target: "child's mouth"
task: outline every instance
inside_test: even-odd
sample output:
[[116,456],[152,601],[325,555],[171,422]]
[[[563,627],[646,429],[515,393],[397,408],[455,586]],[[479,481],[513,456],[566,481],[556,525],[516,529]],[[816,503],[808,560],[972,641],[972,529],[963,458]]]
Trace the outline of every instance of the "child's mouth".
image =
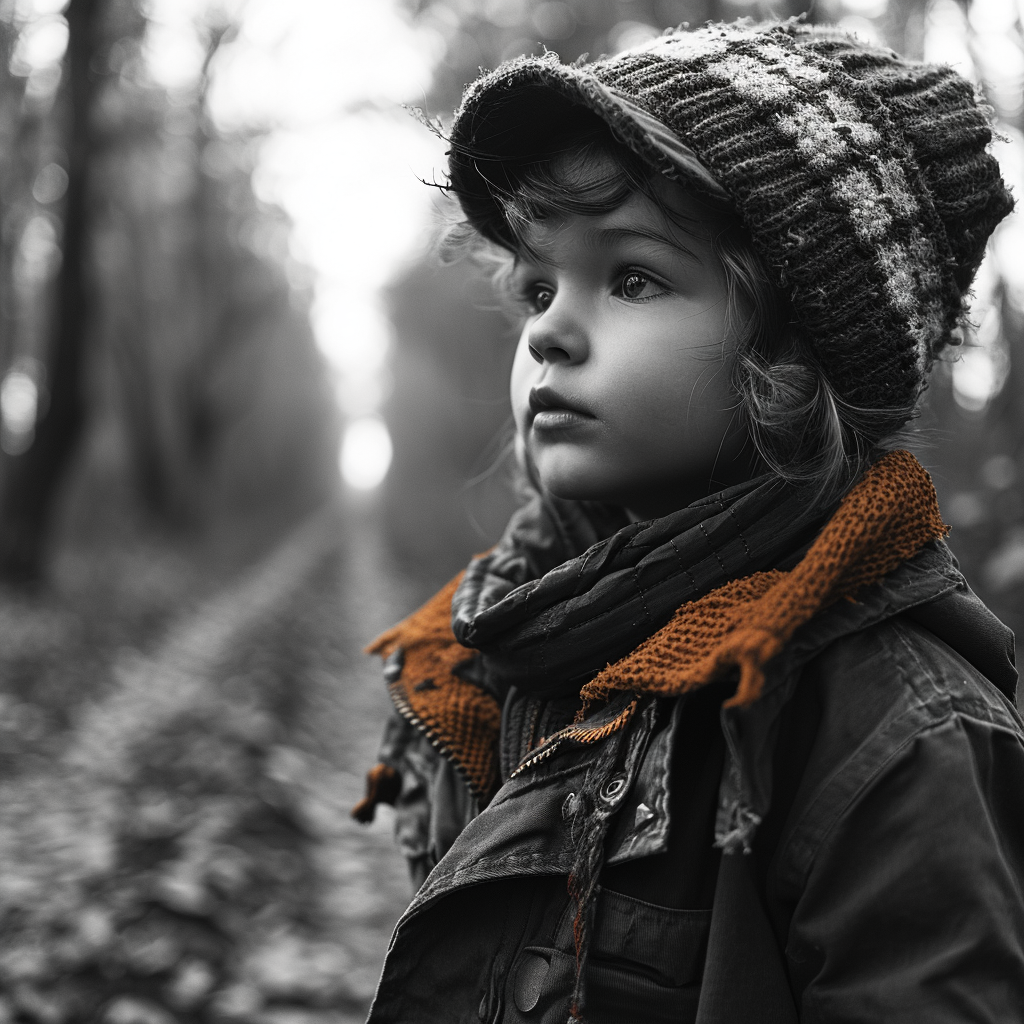
[[535,415],[532,422],[533,431],[543,432],[566,429],[579,426],[593,421],[593,418],[568,410],[545,410]]
[[578,426],[595,418],[569,399],[547,386],[531,388],[529,399],[529,406],[534,430],[544,431],[562,429]]

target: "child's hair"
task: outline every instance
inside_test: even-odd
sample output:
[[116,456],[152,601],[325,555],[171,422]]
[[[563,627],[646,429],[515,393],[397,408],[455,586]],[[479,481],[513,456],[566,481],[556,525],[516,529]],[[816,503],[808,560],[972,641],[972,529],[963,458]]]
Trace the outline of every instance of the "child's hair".
[[[706,229],[724,271],[729,299],[728,316],[738,339],[731,371],[739,415],[760,458],[769,469],[787,482],[808,487],[810,514],[828,507],[839,497],[889,438],[876,436],[879,420],[892,421],[894,410],[879,411],[853,407],[838,397],[807,345],[789,328],[790,312],[788,297],[774,282],[734,210],[725,204],[700,200],[708,215],[697,230]],[[626,146],[616,141],[607,125],[590,111],[576,107],[575,124],[543,155],[486,164],[486,182],[496,202],[488,222],[474,226],[464,219],[448,227],[442,243],[442,255],[450,259],[469,254],[492,266],[495,283],[502,292],[518,256],[536,258],[529,241],[529,226],[535,222],[567,215],[599,216],[614,211],[636,193],[653,202],[670,221],[693,230],[680,213],[667,206],[657,187],[658,172]],[[895,412],[904,421],[914,413],[912,407]]]

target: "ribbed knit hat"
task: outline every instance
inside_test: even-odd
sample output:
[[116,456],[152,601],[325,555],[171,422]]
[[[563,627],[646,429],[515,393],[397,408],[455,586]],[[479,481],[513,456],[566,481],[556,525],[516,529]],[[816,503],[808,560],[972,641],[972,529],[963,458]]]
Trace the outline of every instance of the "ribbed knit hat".
[[[562,64],[555,53],[509,60],[468,87],[451,129],[450,182],[470,222],[491,236],[499,208],[487,179],[490,161],[523,160],[540,146],[538,125],[563,123],[580,105],[598,114],[622,142],[661,171],[706,195],[720,185],[752,237],[753,244],[790,298],[795,322],[839,397],[859,407],[892,411],[892,420],[879,420],[880,435],[902,425],[923,389],[933,359],[950,340],[991,231],[1014,205],[989,152],[990,122],[969,83],[949,68],[912,61],[833,29],[814,28],[792,21],[758,26],[742,22],[669,33],[643,46],[588,64]],[[696,161],[668,155],[664,127]]]

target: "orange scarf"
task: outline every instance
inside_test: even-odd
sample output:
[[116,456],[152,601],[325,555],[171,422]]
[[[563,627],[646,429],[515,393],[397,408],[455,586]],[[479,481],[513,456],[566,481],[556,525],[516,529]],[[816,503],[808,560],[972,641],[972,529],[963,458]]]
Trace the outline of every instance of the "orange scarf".
[[[765,665],[783,650],[798,628],[841,598],[852,600],[859,589],[879,581],[928,543],[946,535],[931,477],[908,451],[893,451],[874,464],[846,496],[800,562],[790,571],[772,570],[733,580],[680,607],[666,624],[627,655],[599,672],[581,691],[583,706],[575,724],[563,731],[576,742],[593,742],[623,726],[636,706],[635,700],[619,717],[599,730],[588,730],[584,714],[590,706],[621,693],[677,697],[738,668],[739,684],[726,706],[746,706],[757,700],[763,688]],[[497,746],[502,710],[493,696],[457,675],[456,668],[476,653],[460,645],[451,632],[451,601],[461,579],[460,573],[415,613],[376,639],[366,651],[386,657],[401,649],[405,658],[400,676],[388,685],[398,711],[424,732],[434,745],[462,771],[474,795],[486,802],[497,785]],[[352,813],[362,819],[372,816],[373,804],[387,796],[380,789],[386,771],[380,766],[372,770],[367,798]]]

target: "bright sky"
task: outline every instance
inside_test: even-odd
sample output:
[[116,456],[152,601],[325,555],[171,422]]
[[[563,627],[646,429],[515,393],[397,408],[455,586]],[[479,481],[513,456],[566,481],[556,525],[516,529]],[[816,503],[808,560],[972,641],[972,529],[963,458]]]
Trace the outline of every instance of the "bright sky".
[[[241,22],[239,37],[225,47],[214,63],[210,105],[215,122],[225,131],[254,125],[269,127],[253,183],[260,198],[280,204],[294,220],[291,254],[314,269],[314,327],[319,344],[335,372],[339,403],[353,424],[376,412],[384,396],[388,326],[379,303],[380,289],[422,240],[429,226],[431,191],[419,179],[433,180],[444,163],[443,145],[401,107],[421,104],[442,44],[432,31],[411,27],[391,0],[233,0],[225,5]],[[150,0],[149,11],[153,24],[146,51],[154,77],[169,87],[187,86],[196,76],[202,56],[193,26],[217,0]],[[341,467],[350,484],[372,486],[385,472],[390,450],[385,431],[363,422],[347,438]]]

